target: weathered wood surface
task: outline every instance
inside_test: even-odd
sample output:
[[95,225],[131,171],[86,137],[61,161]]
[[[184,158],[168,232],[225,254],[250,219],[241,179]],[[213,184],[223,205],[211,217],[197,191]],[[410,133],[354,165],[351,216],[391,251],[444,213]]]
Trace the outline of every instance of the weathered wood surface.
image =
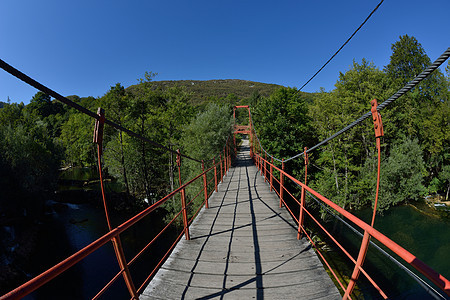
[[210,198],[210,209],[203,209],[190,228],[191,240],[187,241],[183,239],[178,243],[173,252],[141,295],[139,299],[211,299],[215,298],[236,299],[334,299],[342,298],[313,250],[305,239],[298,241],[296,237],[296,227],[285,208],[279,208],[279,200],[274,192],[269,192],[269,187],[249,158],[248,144],[242,147],[236,166],[230,169],[223,182],[219,186],[219,191]]

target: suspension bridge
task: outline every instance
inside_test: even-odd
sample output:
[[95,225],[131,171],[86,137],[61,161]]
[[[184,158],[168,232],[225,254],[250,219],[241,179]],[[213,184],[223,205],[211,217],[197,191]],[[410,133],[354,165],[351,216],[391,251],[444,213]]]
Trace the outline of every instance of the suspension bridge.
[[[98,163],[104,208],[109,231],[104,235],[74,254],[0,298],[5,299],[19,299],[28,295],[74,266],[103,246],[112,243],[120,270],[92,299],[98,299],[117,281],[122,279],[125,283],[131,299],[262,298],[349,299],[355,298],[354,289],[361,276],[371,283],[379,298],[387,299],[391,297],[383,290],[383,282],[377,282],[364,267],[365,256],[374,239],[397,255],[408,265],[414,269],[431,283],[416,275],[418,283],[435,299],[444,299],[450,296],[450,281],[435,271],[411,253],[374,228],[377,194],[371,224],[364,222],[307,185],[308,153],[360,123],[366,118],[373,117],[378,154],[377,191],[380,177],[380,139],[383,135],[380,111],[418,84],[443,63],[450,55],[450,47],[441,57],[394,95],[379,105],[374,99],[371,103],[372,110],[332,136],[313,147],[287,159],[279,159],[269,154],[261,145],[252,122],[249,106],[237,106],[233,109],[247,109],[249,114],[249,125],[235,125],[221,153],[212,159],[193,158],[148,139],[107,119],[102,108],[96,114],[73,102],[38,82],[1,60],[0,65],[7,72],[60,101],[95,119],[94,141],[98,150]],[[179,187],[133,217],[116,227],[111,225],[103,182],[102,153],[103,128],[106,124],[154,146],[176,154],[179,175],[182,165],[182,158],[193,160],[201,164],[201,172],[195,177],[184,183],[179,176]],[[120,235],[143,219],[152,216],[152,212],[174,197],[181,200],[181,209],[153,239],[132,258],[125,256]],[[349,253],[344,244],[335,238],[305,204],[306,193],[311,196],[327,209],[335,211],[363,233],[360,247],[356,256]],[[143,281],[137,282],[130,271],[141,257],[169,227],[180,218],[183,225],[175,240]],[[305,218],[315,224],[353,264],[353,270],[346,280],[337,274],[311,236],[311,231],[305,227]],[[284,163],[302,156],[306,166],[302,182],[284,170]],[[200,181],[202,187],[195,197],[187,199],[185,189]],[[238,154],[235,134],[248,135]],[[288,186],[287,181],[301,189],[301,196],[298,200]],[[203,205],[193,208],[194,199],[201,197]],[[191,216],[187,211],[195,211]]]

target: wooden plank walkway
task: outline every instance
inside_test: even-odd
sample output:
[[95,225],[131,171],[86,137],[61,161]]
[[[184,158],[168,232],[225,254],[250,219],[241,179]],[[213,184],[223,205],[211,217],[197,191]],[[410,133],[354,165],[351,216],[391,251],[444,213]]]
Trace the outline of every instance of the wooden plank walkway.
[[183,238],[177,245],[173,252],[141,295],[139,299],[211,299],[216,298],[239,299],[339,299],[341,296],[306,239],[300,241],[296,239],[296,226],[285,208],[279,208],[279,200],[275,193],[269,191],[269,187],[263,177],[259,175],[249,156],[248,140],[239,153],[236,167],[230,169],[219,189],[210,199],[210,208],[202,210],[190,228],[191,240],[187,241]]

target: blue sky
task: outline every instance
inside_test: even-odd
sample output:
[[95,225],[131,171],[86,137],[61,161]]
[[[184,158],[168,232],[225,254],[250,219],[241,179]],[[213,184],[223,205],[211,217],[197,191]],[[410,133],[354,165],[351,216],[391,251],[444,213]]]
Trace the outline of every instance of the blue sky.
[[[322,1],[279,0],[275,1],[217,1],[211,0],[155,1],[39,0],[0,0],[0,58],[63,95],[101,96],[118,81],[125,86],[135,84],[147,71],[158,72],[157,80],[176,80],[241,79],[299,87],[305,83],[354,31],[378,3],[380,0]],[[433,61],[450,46],[450,1],[386,0],[366,24],[338,55],[303,91],[314,92],[323,87],[327,90],[332,90],[340,72],[348,70],[354,58],[358,62],[365,57],[381,69],[389,62],[390,48],[400,35],[408,34],[416,37]],[[28,102],[37,91],[0,69],[0,101]]]

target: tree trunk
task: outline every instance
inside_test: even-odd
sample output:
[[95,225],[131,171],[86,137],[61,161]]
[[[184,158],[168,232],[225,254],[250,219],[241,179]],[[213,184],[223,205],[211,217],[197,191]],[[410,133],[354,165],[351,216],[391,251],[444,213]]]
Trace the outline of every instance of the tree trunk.
[[[174,189],[174,180],[173,163],[173,152],[170,152],[169,155],[169,172],[170,188],[172,192]],[[172,150],[172,144],[169,143],[169,149]]]
[[333,162],[333,168],[335,177],[335,181],[337,192],[338,195],[339,193],[339,186],[337,172],[336,167],[336,163],[334,154],[334,150],[332,146],[331,147],[332,156]]
[[347,152],[344,145],[344,151],[345,167],[345,197],[347,200],[349,192],[348,191],[348,163]]
[[123,173],[124,181],[126,188],[127,201],[130,202],[130,192],[126,169],[125,164],[125,160],[123,146],[123,140],[122,131],[119,131],[120,142],[121,150],[121,159],[122,169]]
[[145,142],[143,141],[141,142],[142,150],[142,164],[144,176],[144,186],[146,198],[148,199],[149,203],[153,200],[150,199],[150,192],[148,176],[148,172],[146,159]]
[[450,182],[447,189],[447,191],[445,201],[448,201],[449,191],[450,193]]

